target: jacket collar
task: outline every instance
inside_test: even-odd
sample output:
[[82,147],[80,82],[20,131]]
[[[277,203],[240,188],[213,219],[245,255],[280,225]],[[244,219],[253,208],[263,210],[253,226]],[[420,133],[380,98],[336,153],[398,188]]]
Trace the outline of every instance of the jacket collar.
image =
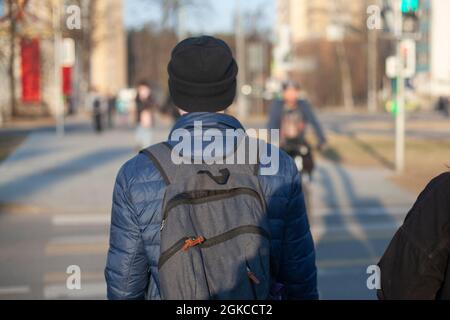
[[[181,117],[176,123],[169,136],[168,142],[172,147],[179,142],[171,139],[173,132],[178,129],[183,129],[188,131],[194,133],[191,137],[193,140],[195,132],[194,127],[194,123],[201,120],[202,132],[212,128],[220,130],[223,134],[224,142],[222,151],[217,151],[215,158],[220,158],[235,152],[235,144],[238,143],[236,139],[234,144],[228,145],[226,138],[226,130],[229,129],[233,130],[244,129],[242,125],[237,119],[232,116],[224,114],[199,112],[200,113],[189,113]],[[191,154],[196,154],[196,152],[203,153],[200,151],[195,149],[196,145],[192,142],[191,147]],[[204,149],[209,142],[207,141],[202,141],[202,144],[197,147]]]
[[232,129],[244,129],[241,123],[237,119],[232,116],[225,114],[219,113],[197,112],[184,114],[176,123],[172,129],[170,134],[169,139],[174,131],[178,129],[185,129],[191,131],[194,127],[194,123],[197,121],[201,121],[203,130],[213,128],[221,130]]

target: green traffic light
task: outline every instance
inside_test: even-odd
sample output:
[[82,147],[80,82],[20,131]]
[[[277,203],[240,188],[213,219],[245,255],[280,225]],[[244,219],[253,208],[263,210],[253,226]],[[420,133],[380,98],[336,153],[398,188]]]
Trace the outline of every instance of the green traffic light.
[[402,0],[401,9],[403,13],[406,13],[417,12],[419,8],[419,0]]
[[398,103],[396,99],[393,102],[392,100],[391,112],[394,117],[396,117],[398,113]]

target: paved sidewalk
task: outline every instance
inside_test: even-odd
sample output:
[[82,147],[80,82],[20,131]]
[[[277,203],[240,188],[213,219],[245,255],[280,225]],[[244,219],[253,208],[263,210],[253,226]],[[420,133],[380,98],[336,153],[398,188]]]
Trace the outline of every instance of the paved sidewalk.
[[[106,287],[103,274],[108,246],[108,238],[112,193],[115,177],[122,164],[136,154],[134,143],[134,130],[116,129],[98,135],[93,132],[88,121],[73,120],[67,124],[67,134],[62,138],[56,136],[52,127],[32,131],[25,142],[5,161],[0,164],[0,299],[106,299]],[[81,270],[82,290],[67,290],[66,283],[68,277],[67,268],[72,265],[78,265]],[[155,139],[163,140],[168,133],[161,129]]]
[[[106,131],[100,135],[94,134],[88,122],[77,122],[69,125],[68,132],[64,138],[57,137],[52,131],[37,132],[31,133],[25,142],[5,161],[0,166],[0,203],[5,203],[35,207],[53,210],[81,211],[91,213],[105,213],[110,210],[112,190],[116,174],[123,163],[135,155],[136,151],[134,147],[134,131],[127,129]],[[155,139],[162,140],[166,135],[166,131],[161,131]]]
[[377,263],[398,228],[415,200],[415,195],[401,189],[389,181],[390,171],[378,168],[351,168],[328,162],[320,162],[314,177],[314,181],[310,187],[312,201],[312,207],[310,211],[312,230],[317,251],[317,263],[319,271],[319,288],[322,299],[375,299],[376,292],[368,290],[366,283],[368,276],[366,272],[368,266]]
[[[105,299],[105,287],[103,272],[106,256],[112,192],[115,177],[121,165],[134,155],[134,131],[116,129],[100,135],[93,133],[88,122],[79,121],[69,124],[67,136],[59,138],[52,131],[42,130],[31,133],[27,139],[0,167],[0,217],[0,298],[38,298],[63,299],[68,298]],[[329,162],[319,162],[314,181],[310,187],[312,197],[311,224],[317,247],[317,263],[319,267],[319,285],[322,298],[330,299],[361,298],[374,298],[374,293],[366,288],[366,267],[376,262],[415,199],[414,195],[407,193],[388,181],[389,171],[376,168],[362,169],[345,167]],[[82,271],[82,291],[68,291],[65,285],[67,277],[66,270],[69,265],[79,265]],[[161,141],[167,136],[167,130],[160,130],[154,141]]]

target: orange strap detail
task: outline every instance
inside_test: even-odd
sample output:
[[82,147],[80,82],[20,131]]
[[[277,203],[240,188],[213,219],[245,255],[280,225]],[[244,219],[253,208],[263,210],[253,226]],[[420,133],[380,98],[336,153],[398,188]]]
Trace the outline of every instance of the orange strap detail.
[[194,238],[188,239],[186,240],[184,245],[182,248],[183,251],[186,251],[193,247],[194,247],[201,244],[205,241],[204,237],[200,236],[198,238]]
[[249,278],[253,283],[258,285],[259,283],[260,285],[260,282],[258,278],[257,278],[253,272],[249,271],[248,270],[247,274]]

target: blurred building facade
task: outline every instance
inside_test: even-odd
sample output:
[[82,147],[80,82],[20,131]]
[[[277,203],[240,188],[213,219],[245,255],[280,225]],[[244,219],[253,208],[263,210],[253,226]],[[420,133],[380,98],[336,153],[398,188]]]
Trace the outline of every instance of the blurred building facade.
[[[277,38],[274,57],[273,75],[279,79],[289,78],[299,81],[314,103],[322,106],[344,105],[344,98],[345,94],[358,103],[362,103],[367,94],[366,88],[367,48],[366,15],[367,1],[319,0],[315,1],[299,0],[277,0],[277,17],[275,31]],[[343,89],[345,81],[347,85]]]
[[[57,92],[55,87],[54,40],[52,26],[53,19],[54,1],[46,0],[35,0],[31,1],[13,1],[8,3],[14,5],[12,19],[10,15],[11,8],[4,3],[4,15],[0,23],[1,45],[0,78],[2,93],[0,100],[0,109],[3,119],[20,115],[30,115],[34,116],[49,113],[55,110]],[[15,100],[15,106],[11,103],[13,95]]]
[[[342,0],[277,0],[277,17],[275,31],[277,37],[274,55],[273,75],[279,79],[292,78],[300,82],[315,104],[323,106],[340,106],[348,104],[348,95],[351,95],[354,105],[366,105],[368,96],[369,50],[376,50],[375,80],[377,91],[392,84],[385,74],[385,62],[387,57],[395,54],[395,42],[387,30],[370,31],[377,38],[371,42],[369,32],[366,25],[367,19],[367,7],[373,3],[381,7],[388,4],[393,5],[392,1],[370,0],[348,1]],[[412,81],[415,93],[420,94],[420,107],[424,108],[431,107],[434,99],[440,96],[448,96],[450,92],[450,23],[450,1],[432,0],[420,0],[419,37],[417,41],[417,72]],[[379,95],[378,106],[385,102]]]
[[312,1],[304,0],[278,0],[277,7],[277,13],[278,21],[285,24],[289,25],[292,31],[292,42],[297,42],[319,38],[327,38],[333,30],[329,28],[334,24],[343,23],[357,28],[362,28],[361,13],[365,11],[366,5],[365,1],[326,0],[316,0]]
[[422,95],[429,96],[433,99],[442,96],[450,96],[450,18],[450,1],[430,0],[422,0],[422,11],[420,19],[420,28],[421,36],[417,46],[417,76],[415,80],[415,86],[417,91]]
[[[0,97],[0,120],[6,120],[14,116],[56,116],[64,107],[67,113],[69,108],[83,108],[89,87],[95,86],[103,94],[114,94],[126,86],[126,38],[122,15],[122,0],[101,1],[97,0],[16,0],[9,2],[5,2],[0,20],[0,83],[2,90]],[[70,13],[66,9],[72,5],[80,7],[80,29],[69,30],[66,23]],[[67,52],[66,39],[72,39],[75,45],[68,47],[71,52]],[[73,56],[69,65],[63,63],[66,55]],[[61,55],[56,57],[56,47],[60,48]],[[13,15],[9,15],[11,2]],[[61,37],[55,37],[56,30]],[[14,101],[10,98],[14,95]]]
[[91,85],[95,87],[103,94],[117,94],[119,90],[125,88],[127,84],[127,52],[126,33],[123,18],[123,0],[109,0],[107,1],[95,1],[95,18],[95,27],[93,33],[94,44],[91,55],[91,68],[90,73]]

